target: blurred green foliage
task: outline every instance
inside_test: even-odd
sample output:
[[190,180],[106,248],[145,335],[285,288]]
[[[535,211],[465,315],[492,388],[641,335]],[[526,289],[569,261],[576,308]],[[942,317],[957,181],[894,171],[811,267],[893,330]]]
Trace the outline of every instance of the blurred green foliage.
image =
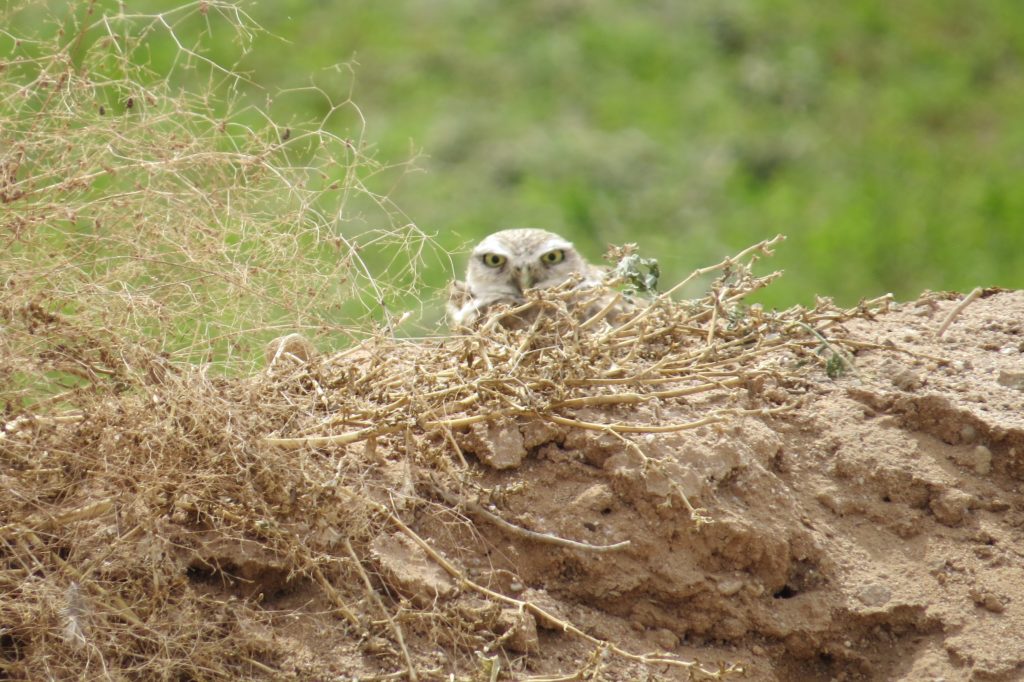
[[[372,188],[391,197],[410,219],[454,251],[498,228],[533,225],[564,233],[594,260],[608,243],[638,242],[641,255],[658,258],[665,284],[778,231],[790,236],[768,267],[783,267],[787,274],[760,297],[770,304],[808,303],[818,293],[847,303],[889,291],[908,299],[926,288],[967,290],[977,285],[1024,286],[1024,4],[1018,0],[858,0],[826,4],[795,0],[664,0],[638,3],[621,0],[528,0],[514,2],[454,0],[322,1],[284,0],[243,6],[265,30],[239,60],[237,45],[220,42],[216,24],[176,27],[190,45],[205,27],[210,33],[202,54],[246,73],[251,81],[233,84],[230,97],[267,107],[277,123],[321,118],[350,96],[358,107],[341,107],[327,121],[333,133],[362,137],[375,146],[376,160],[396,166],[366,179]],[[152,68],[189,82],[173,41],[160,37],[149,52]],[[452,274],[452,263],[438,261],[427,281],[439,288]],[[174,2],[136,2],[131,11],[162,11]]]

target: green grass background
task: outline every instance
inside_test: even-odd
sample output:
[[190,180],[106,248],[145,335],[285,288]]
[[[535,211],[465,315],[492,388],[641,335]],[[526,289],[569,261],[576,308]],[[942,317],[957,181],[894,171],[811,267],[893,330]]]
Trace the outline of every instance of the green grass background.
[[[417,0],[307,2],[286,0],[242,5],[266,30],[239,61],[231,32],[198,19],[177,29],[189,40],[206,28],[205,55],[246,72],[251,80],[231,90],[230,96],[266,107],[281,124],[319,118],[350,95],[359,108],[345,107],[327,120],[331,131],[371,142],[377,161],[396,166],[366,179],[372,188],[393,198],[408,219],[455,251],[496,228],[536,225],[566,234],[594,260],[608,243],[638,242],[642,254],[658,258],[669,281],[781,231],[789,237],[770,264],[787,271],[760,299],[780,306],[832,295],[844,304],[890,291],[906,299],[925,289],[967,290],[978,285],[1024,287],[1024,4],[1018,0],[858,0],[826,4],[804,0],[521,1]],[[158,35],[145,59],[189,87],[190,71],[175,66],[176,47]],[[440,288],[463,264],[436,259],[425,279]],[[131,8],[158,12],[174,3],[141,2]],[[374,227],[354,213],[346,230]]]

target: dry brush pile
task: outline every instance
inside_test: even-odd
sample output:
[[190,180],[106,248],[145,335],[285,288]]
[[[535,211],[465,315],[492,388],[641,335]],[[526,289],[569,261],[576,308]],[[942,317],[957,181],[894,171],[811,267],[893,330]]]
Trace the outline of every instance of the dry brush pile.
[[[213,378],[203,366],[175,364],[148,356],[117,395],[81,389],[61,399],[76,409],[9,410],[0,437],[4,497],[0,507],[1,670],[10,678],[28,678],[42,670],[59,677],[86,672],[113,678],[200,679],[328,674],[438,679],[452,674],[483,679],[513,665],[507,658],[531,654],[534,628],[556,629],[594,649],[568,676],[619,658],[639,666],[673,667],[698,677],[727,676],[733,668],[632,650],[595,637],[546,607],[473,580],[462,561],[479,550],[472,538],[496,530],[589,556],[623,550],[629,542],[595,545],[524,527],[488,508],[481,469],[514,467],[535,446],[581,430],[614,435],[652,470],[661,466],[632,441],[641,434],[686,430],[751,414],[768,415],[789,410],[804,373],[842,372],[850,344],[841,337],[842,322],[882,309],[886,299],[843,311],[822,300],[816,308],[770,313],[742,301],[776,276],[754,277],[749,267],[778,240],[771,240],[695,274],[719,273],[704,298],[678,302],[666,294],[626,307],[612,326],[606,319],[623,295],[615,289],[537,291],[525,306],[496,313],[476,332],[405,341],[380,332],[337,354],[305,359],[279,351],[264,372],[244,378]],[[327,626],[335,652],[349,652],[347,660],[297,660],[275,628],[290,617]],[[718,405],[682,423],[638,423],[632,414],[638,404],[684,405],[699,395]],[[70,324],[62,315],[51,315],[35,334]],[[692,524],[707,522],[704,510],[689,507]],[[680,488],[677,502],[690,505]]]

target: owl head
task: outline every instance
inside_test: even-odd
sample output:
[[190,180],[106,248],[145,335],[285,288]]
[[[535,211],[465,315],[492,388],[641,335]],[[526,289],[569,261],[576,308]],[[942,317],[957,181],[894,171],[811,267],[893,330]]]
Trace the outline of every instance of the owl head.
[[556,234],[543,230],[526,228],[499,231],[486,237],[471,253],[466,282],[476,297],[486,303],[501,301],[523,301],[523,291],[530,288],[545,288],[559,285],[576,273],[586,276],[589,266],[570,242]]

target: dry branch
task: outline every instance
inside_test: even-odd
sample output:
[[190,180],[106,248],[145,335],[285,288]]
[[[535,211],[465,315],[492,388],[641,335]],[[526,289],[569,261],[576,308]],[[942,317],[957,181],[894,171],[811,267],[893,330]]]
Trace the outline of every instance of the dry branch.
[[562,538],[552,534],[533,531],[511,523],[498,515],[489,511],[479,504],[471,500],[465,499],[445,489],[434,480],[430,489],[455,508],[465,509],[473,516],[480,517],[512,534],[545,544],[593,552],[605,552],[621,550],[632,544],[628,540],[606,545],[596,545]]
[[957,316],[963,312],[963,310],[975,300],[980,297],[983,292],[982,287],[976,287],[957,304],[947,315],[940,325],[936,332],[936,336],[940,338],[943,336]]

